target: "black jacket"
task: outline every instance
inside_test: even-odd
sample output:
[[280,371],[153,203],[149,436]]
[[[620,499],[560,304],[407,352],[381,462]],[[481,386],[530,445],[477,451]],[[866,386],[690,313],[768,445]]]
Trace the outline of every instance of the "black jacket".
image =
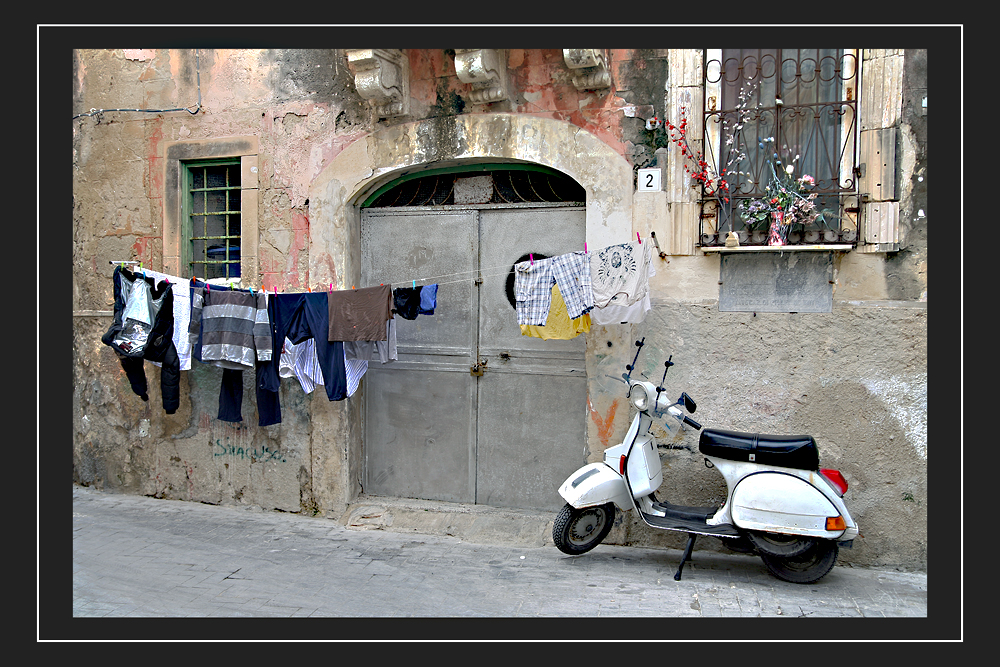
[[[161,363],[161,388],[163,407],[166,413],[174,414],[179,406],[179,386],[180,370],[179,359],[172,339],[174,322],[172,285],[165,280],[156,285],[154,279],[117,266],[113,276],[115,302],[113,324],[102,337],[102,342],[114,349],[136,395],[147,401],[147,383],[144,368],[144,360]],[[151,325],[125,317],[131,306],[139,306],[151,315]]]

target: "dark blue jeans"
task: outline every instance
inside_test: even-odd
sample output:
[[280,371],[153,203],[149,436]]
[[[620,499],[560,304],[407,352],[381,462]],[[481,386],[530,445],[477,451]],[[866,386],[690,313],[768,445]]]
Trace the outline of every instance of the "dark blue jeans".
[[281,351],[286,337],[295,345],[311,338],[315,339],[317,356],[323,376],[324,385],[330,401],[347,399],[347,382],[343,342],[327,340],[329,332],[329,310],[326,292],[308,292],[306,293],[278,294],[270,296],[268,300],[268,311],[272,329],[273,352],[271,361],[258,366],[258,387],[276,394],[280,385],[279,366]]

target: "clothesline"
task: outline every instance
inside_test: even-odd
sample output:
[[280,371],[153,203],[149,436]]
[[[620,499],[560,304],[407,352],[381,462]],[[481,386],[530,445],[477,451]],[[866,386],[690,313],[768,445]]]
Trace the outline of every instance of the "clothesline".
[[[500,265],[491,267],[472,269],[466,271],[444,274],[423,278],[394,281],[389,284],[403,286],[407,283],[413,284],[417,283],[434,281],[438,284],[448,284],[470,280],[480,277],[493,277],[506,274],[510,272],[510,267],[505,265]],[[491,273],[480,276],[473,276],[471,275],[467,278],[442,282],[436,279],[459,275],[472,274],[476,274],[482,271],[495,271],[500,269],[500,273]],[[637,231],[636,236],[640,244],[642,243],[640,234]],[[589,255],[586,242],[584,245],[584,253]]]
[[[509,274],[511,268],[506,265],[496,265],[498,266],[485,267],[421,278],[393,281],[388,284],[402,287],[409,284],[416,288],[416,283],[435,284],[453,284],[481,278],[490,278]],[[121,261],[109,261],[111,265],[122,264],[141,264],[141,262],[131,260]],[[440,278],[447,278],[453,276],[468,276],[448,281],[441,281]],[[637,231],[637,240],[641,243],[641,237]],[[589,255],[585,245],[584,252]],[[224,284],[219,286],[225,288]]]

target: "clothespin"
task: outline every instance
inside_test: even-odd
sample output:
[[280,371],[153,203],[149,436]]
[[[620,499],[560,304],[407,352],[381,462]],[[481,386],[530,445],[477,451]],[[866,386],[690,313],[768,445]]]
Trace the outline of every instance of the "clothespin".
[[415,289],[415,279],[414,281],[413,279],[412,284],[413,289]]
[[330,293],[332,293],[333,289],[332,288],[332,283],[331,281],[329,288]]
[[533,266],[533,254],[529,254],[529,257],[531,265]]
[[273,289],[274,289],[274,295],[277,296],[277,291],[276,284]]
[[587,244],[585,241],[584,245],[584,249],[585,255],[587,252]]
[[638,243],[640,244],[642,243],[641,238],[639,232],[636,232],[637,236]]

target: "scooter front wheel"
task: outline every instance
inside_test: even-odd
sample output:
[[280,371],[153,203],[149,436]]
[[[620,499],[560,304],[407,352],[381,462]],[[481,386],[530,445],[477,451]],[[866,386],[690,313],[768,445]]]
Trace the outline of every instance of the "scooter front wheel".
[[803,554],[790,557],[783,557],[771,555],[762,552],[758,553],[770,573],[778,578],[791,583],[808,584],[817,581],[824,576],[833,568],[839,552],[838,544],[832,540],[820,539]]
[[613,524],[615,505],[610,502],[605,504],[578,509],[568,504],[563,507],[555,518],[552,535],[556,547],[564,553],[571,555],[582,554],[596,547],[609,533]]

